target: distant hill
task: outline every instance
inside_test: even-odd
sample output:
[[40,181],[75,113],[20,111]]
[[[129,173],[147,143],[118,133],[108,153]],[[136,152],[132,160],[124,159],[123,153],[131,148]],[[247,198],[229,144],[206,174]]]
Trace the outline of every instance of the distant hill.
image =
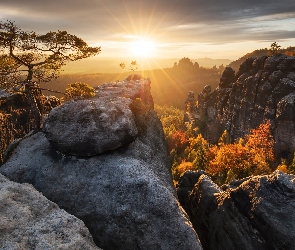
[[[254,57],[259,57],[269,55],[269,49],[267,48],[262,49],[255,50],[252,52],[248,53],[237,60],[230,63],[228,66],[232,67],[235,71],[236,72],[238,71],[240,66],[247,58]],[[285,49],[281,49],[281,53],[283,54],[290,53],[290,55],[294,55],[295,51],[295,47],[289,47]]]
[[232,61],[233,60],[225,59],[214,59],[205,57],[205,58],[192,59],[193,62],[198,62],[199,65],[206,68],[212,68],[213,66],[217,66],[217,67],[223,64],[223,66],[225,66],[229,65]]
[[[151,79],[151,91],[156,104],[172,106],[183,109],[185,100],[189,91],[193,91],[197,94],[201,92],[206,85],[209,85],[213,88],[217,88],[223,69],[219,68],[217,63],[217,67],[213,69],[212,68],[196,67],[193,61],[187,58],[188,65],[183,65],[179,63],[175,66],[173,60],[169,67],[150,70],[141,70],[139,69],[134,72]],[[131,72],[127,70],[123,70],[120,68],[118,63],[117,65],[121,72],[119,73],[81,73],[75,72],[75,74],[65,70],[65,72],[69,74],[64,74],[59,78],[50,82],[42,83],[43,88],[64,92],[69,83],[78,82],[83,82],[88,84],[91,86],[98,86],[104,83],[125,79]],[[52,95],[51,92],[42,91],[46,95]],[[89,65],[89,67],[97,67],[97,65]],[[77,70],[82,70],[82,67],[78,67]],[[140,61],[138,65],[142,65]],[[61,95],[54,94],[59,97]]]
[[[65,74],[82,74],[105,73],[121,73],[126,72],[126,70],[122,70],[119,65],[120,63],[124,63],[128,66],[131,61],[136,60],[138,63],[139,68],[138,69],[139,71],[144,70],[151,70],[165,68],[170,68],[177,62],[182,58],[169,58],[165,59],[159,58],[149,58],[145,59],[127,58],[122,59],[114,58],[104,58],[99,56],[69,63],[63,67]],[[222,65],[226,66],[232,62],[231,60],[227,59],[214,59],[205,57],[205,58],[190,59],[193,62],[198,62],[199,66],[206,68],[211,68],[214,66],[218,66]]]

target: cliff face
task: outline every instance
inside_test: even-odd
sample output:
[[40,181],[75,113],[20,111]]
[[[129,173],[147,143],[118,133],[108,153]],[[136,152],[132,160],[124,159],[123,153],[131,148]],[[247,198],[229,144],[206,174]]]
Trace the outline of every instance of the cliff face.
[[249,133],[251,129],[255,128],[267,120],[271,120],[272,130],[275,141],[275,152],[278,157],[285,157],[291,152],[295,150],[295,57],[280,56],[250,58],[241,64],[239,71],[236,74],[230,67],[226,68],[220,80],[219,86],[213,91],[208,93],[208,88],[198,95],[198,103],[197,110],[194,115],[196,119],[197,124],[204,123],[204,137],[215,144],[225,128],[229,132],[232,141]]
[[238,249],[245,250],[263,250],[267,249],[272,250],[278,249],[291,250],[295,248],[295,183],[295,176],[276,171],[269,175],[254,176],[234,182],[221,188],[216,185],[208,176],[199,172],[186,172],[181,179],[178,194],[186,192],[186,198],[182,202],[200,238],[204,250],[224,250],[222,249],[234,250]]
[[85,100],[71,101],[52,110],[44,126],[44,132],[33,134],[21,140],[5,164],[0,168],[0,172],[12,180],[21,183],[31,183],[35,188],[60,207],[83,221],[91,233],[95,243],[103,249],[172,249],[178,249],[195,250],[202,249],[197,236],[188,219],[187,215],[179,205],[172,181],[162,126],[153,108],[153,101],[150,91],[150,80],[143,80],[137,81],[126,81],[102,85],[97,88],[96,95],[93,99]]

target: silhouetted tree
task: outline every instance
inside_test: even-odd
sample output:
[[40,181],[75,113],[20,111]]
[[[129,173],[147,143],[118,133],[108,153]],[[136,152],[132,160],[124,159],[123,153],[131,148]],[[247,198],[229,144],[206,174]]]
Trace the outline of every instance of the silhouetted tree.
[[185,57],[181,59],[180,58],[178,65],[178,67],[183,68],[191,68],[193,67],[193,63],[192,62],[189,58]]
[[277,44],[279,43],[275,42],[273,43],[272,43],[269,51],[271,55],[275,55],[279,54],[280,50],[281,50],[281,46]]
[[[138,69],[138,66],[137,61],[131,61],[130,66],[129,64],[129,68],[134,74],[134,71]],[[123,69],[127,68],[126,67],[125,63],[120,63],[119,66]]]
[[[41,122],[41,112],[37,102],[38,96],[42,93],[36,85],[34,81],[49,81],[54,78],[57,78],[62,66],[71,61],[75,61],[92,56],[97,55],[101,51],[100,47],[89,47],[85,41],[74,35],[69,34],[65,31],[49,32],[44,35],[38,34],[32,31],[31,32],[23,31],[11,21],[0,22],[0,61],[5,66],[1,68],[1,75],[2,85],[13,85],[18,90],[24,85],[26,96],[30,103],[32,111],[34,115],[35,125],[35,130],[39,130]],[[18,76],[17,77],[9,78],[12,75]]]

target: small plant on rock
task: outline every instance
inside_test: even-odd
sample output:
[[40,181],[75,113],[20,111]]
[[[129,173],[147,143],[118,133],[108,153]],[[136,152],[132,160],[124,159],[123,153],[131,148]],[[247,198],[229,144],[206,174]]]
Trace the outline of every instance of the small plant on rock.
[[280,54],[281,46],[277,44],[279,43],[275,42],[273,43],[272,43],[269,51],[270,55],[275,56],[275,55],[279,55]]
[[66,88],[64,97],[62,97],[62,101],[74,100],[79,99],[85,99],[90,98],[95,96],[95,89],[89,85],[85,83],[79,82],[74,82],[76,83],[72,83],[68,84],[68,88]]

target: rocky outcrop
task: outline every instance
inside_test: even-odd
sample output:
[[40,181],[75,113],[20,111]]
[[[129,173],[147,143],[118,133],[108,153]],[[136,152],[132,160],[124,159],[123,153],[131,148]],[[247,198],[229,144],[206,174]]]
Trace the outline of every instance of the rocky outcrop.
[[99,249],[95,245],[89,232],[82,221],[60,209],[56,204],[48,200],[40,193],[34,189],[32,185],[28,184],[19,184],[8,180],[7,178],[0,174],[0,249],[22,249],[26,250],[37,249],[50,249],[54,250],[71,249],[90,250]]
[[[96,97],[90,100],[97,108],[102,100],[113,106],[104,106],[114,110],[122,100],[122,105],[118,110],[125,108],[124,114],[131,112],[138,132],[133,139],[114,149],[106,151],[92,157],[78,156],[62,153],[56,143],[48,140],[43,133],[36,133],[20,141],[18,145],[7,162],[0,168],[0,172],[15,181],[31,183],[48,198],[70,213],[83,220],[93,237],[96,245],[104,249],[145,249],[196,250],[201,248],[198,238],[190,223],[186,214],[179,205],[172,182],[168,161],[162,126],[153,108],[153,102],[150,92],[150,80],[142,80],[138,81],[126,81],[103,85],[97,88]],[[76,133],[85,133],[94,126],[93,123],[96,119],[94,115],[91,122],[85,122]],[[49,116],[48,121],[52,120],[51,115],[58,116],[63,116],[62,108],[56,108]],[[90,144],[80,141],[90,151],[93,146],[91,140]],[[70,108],[74,118],[80,111]],[[67,127],[61,125],[61,130],[66,133]],[[98,129],[96,133],[106,133],[105,130]],[[56,133],[52,129],[49,139]],[[67,134],[71,137],[76,138],[75,134]],[[45,131],[49,131],[45,125]]]
[[266,56],[247,59],[240,67],[239,71],[235,74],[231,68],[227,67],[221,77],[219,86],[215,90],[204,96],[205,90],[198,96],[197,114],[203,114],[203,116],[197,118],[197,124],[203,126],[203,131],[204,137],[212,143],[216,143],[224,130],[227,130],[231,137],[231,142],[248,134],[252,128],[256,128],[262,123],[267,120],[271,120],[272,129],[275,140],[275,150],[277,157],[286,157],[295,150],[295,121],[294,117],[295,111],[295,57],[282,56]]
[[188,200],[188,197],[194,186],[197,182],[201,175],[205,174],[205,171],[201,170],[195,171],[188,170],[190,171],[186,171],[180,178],[177,187],[177,195],[179,199],[180,205],[185,209],[187,208],[185,207]]
[[186,209],[199,236],[204,249],[221,250],[225,249],[232,250],[240,249],[242,250],[279,249],[290,250],[295,249],[295,176],[277,171],[270,175],[251,177],[240,182],[238,186],[236,182],[228,186],[226,190],[220,189],[207,175],[201,175],[190,194],[186,203]]
[[113,100],[101,98],[95,101],[89,100],[84,100],[70,101],[52,111],[45,123],[44,127],[44,131],[48,140],[61,152],[79,156],[91,156],[99,154],[109,150],[113,150],[131,142],[135,139],[138,133],[135,122],[134,116],[129,106],[132,102],[130,98],[123,98],[125,97]]

